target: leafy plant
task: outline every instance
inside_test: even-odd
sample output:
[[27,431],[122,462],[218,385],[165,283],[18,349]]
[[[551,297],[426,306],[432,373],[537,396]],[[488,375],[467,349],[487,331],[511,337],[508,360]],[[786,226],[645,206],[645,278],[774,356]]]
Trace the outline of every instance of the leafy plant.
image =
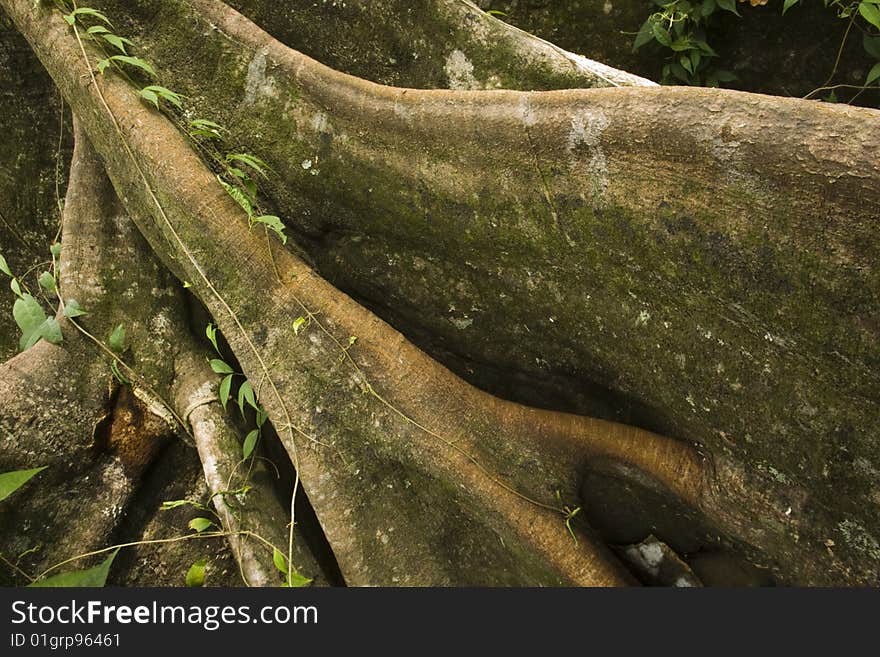
[[117,547],[101,564],[85,570],[66,572],[33,582],[28,587],[103,587],[106,582],[110,568],[119,550]]
[[47,468],[49,466],[43,466],[38,468],[0,473],[0,501],[5,499],[28,482],[35,476]]
[[202,587],[205,583],[207,559],[202,559],[193,563],[186,574],[185,583],[187,587]]
[[670,52],[662,69],[662,84],[679,83],[702,86],[717,86],[721,83],[737,79],[733,73],[715,66],[714,61],[719,56],[707,42],[707,34],[717,13],[726,11],[739,15],[736,6],[736,0],[676,0],[670,3],[663,0],[653,0],[659,9],[650,15],[640,27],[633,44],[634,52],[653,41]]

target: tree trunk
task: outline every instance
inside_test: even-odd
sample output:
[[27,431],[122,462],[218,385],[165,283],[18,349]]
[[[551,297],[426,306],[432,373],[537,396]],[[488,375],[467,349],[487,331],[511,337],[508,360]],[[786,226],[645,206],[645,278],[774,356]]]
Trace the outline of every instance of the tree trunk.
[[[580,62],[576,75],[621,88],[553,91],[425,91],[386,87],[327,68],[282,44],[226,4],[217,1],[95,2],[156,67],[163,85],[187,96],[187,118],[209,118],[227,126],[230,152],[254,152],[272,168],[261,203],[283,218],[297,245],[286,248],[249,226],[247,218],[171,120],[138,98],[136,88],[116,73],[93,74],[98,56],[87,41],[83,48],[59,13],[26,0],[0,0],[50,74],[95,148],[123,206],[150,246],[136,247],[137,258],[151,250],[206,306],[264,405],[291,462],[302,483],[347,584],[623,584],[635,581],[609,546],[638,542],[652,532],[695,564],[715,557],[757,565],[779,582],[805,584],[877,582],[880,523],[877,470],[877,181],[875,111],[713,90],[650,88],[638,79]],[[180,291],[172,291],[167,343],[149,335],[130,343],[139,380],[193,430],[212,493],[221,493],[224,476],[207,465],[235,452],[235,426],[226,427],[202,362],[204,350],[191,340]],[[572,85],[559,62],[579,62],[460,3],[437,1],[424,25],[452,15],[464,25],[451,54],[481,45],[497,53],[487,69],[454,68],[433,42],[428,65],[400,66],[408,84],[459,86],[541,88]],[[271,583],[271,554],[243,543],[242,520],[276,546],[286,533],[267,487],[249,517],[218,509],[247,583]],[[403,44],[426,39],[390,20],[364,59],[315,43],[336,64],[387,82],[393,68],[376,65],[395,33]],[[117,320],[148,327],[152,310],[120,302],[116,293],[106,318],[89,318],[107,334]],[[521,52],[558,62],[535,84],[535,59],[523,57],[499,74],[506,46],[515,41]],[[59,348],[41,343],[23,355],[40,372]],[[295,566],[310,576],[320,567],[298,539]],[[280,19],[267,27],[278,35],[297,33],[297,23]],[[240,9],[268,21],[260,3],[239,2]],[[75,298],[76,282],[61,277],[61,296]],[[487,45],[480,24],[500,35]],[[627,420],[673,438],[608,420]],[[13,422],[32,411],[10,407]],[[147,446],[134,451],[148,463],[153,458]],[[72,381],[95,380],[79,367]]]

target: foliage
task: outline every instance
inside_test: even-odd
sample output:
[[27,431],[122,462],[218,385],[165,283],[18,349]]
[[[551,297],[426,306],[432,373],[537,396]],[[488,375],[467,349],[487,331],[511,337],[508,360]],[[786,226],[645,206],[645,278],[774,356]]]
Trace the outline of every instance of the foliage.
[[117,547],[101,564],[85,570],[66,572],[33,582],[28,587],[103,587],[106,582],[110,568],[119,550]]
[[34,477],[49,466],[44,466],[32,469],[0,473],[0,501],[4,500]]
[[[725,11],[739,16],[735,0],[653,0],[657,8],[643,23],[636,35],[633,44],[634,52],[652,43],[669,52],[660,77],[663,84],[681,84],[701,86],[716,86],[736,79],[736,74],[717,67],[718,54],[710,44],[719,14]],[[854,23],[861,29],[864,50],[874,62],[867,75],[864,83],[866,87],[880,82],[880,0],[823,0],[824,7],[836,10],[837,17],[851,21],[839,50],[831,78],[836,73],[843,47]],[[783,0],[782,14],[801,3],[802,0]]]
[[719,56],[707,42],[707,35],[720,11],[727,11],[738,15],[735,0],[676,0],[670,3],[663,0],[653,0],[659,9],[650,15],[641,26],[634,40],[633,49],[637,50],[649,43],[655,42],[671,52],[662,70],[662,84],[679,83],[702,86],[719,86],[721,82],[728,82],[737,78],[732,72],[717,68],[713,62]]

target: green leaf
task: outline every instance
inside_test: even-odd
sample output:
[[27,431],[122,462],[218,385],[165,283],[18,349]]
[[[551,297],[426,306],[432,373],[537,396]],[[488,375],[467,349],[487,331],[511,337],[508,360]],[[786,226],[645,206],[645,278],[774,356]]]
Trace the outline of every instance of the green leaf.
[[864,19],[879,29],[880,29],[880,9],[878,6],[862,0],[858,8],[860,13]]
[[205,333],[207,337],[213,346],[216,352],[220,352],[217,341],[216,337],[217,331],[216,327],[210,322],[206,327]]
[[273,562],[276,568],[282,573],[287,574],[288,572],[287,560],[285,556],[281,551],[274,547],[273,552]]
[[264,215],[251,219],[255,223],[260,223],[265,225],[270,229],[277,234],[283,243],[286,245],[287,237],[284,233],[285,227],[279,217],[272,215]]
[[159,109],[158,96],[153,92],[147,89],[143,89],[138,93],[141,97],[154,104],[157,109]]
[[190,126],[195,129],[189,133],[194,136],[203,136],[214,139],[223,139],[221,132],[227,130],[222,126],[209,120],[201,119],[197,119],[190,122]]
[[61,244],[56,242],[50,246],[50,253],[56,258],[60,256],[61,250]]
[[256,410],[256,423],[258,427],[262,427],[268,418],[268,413],[262,407]]
[[505,12],[500,10],[486,10],[485,14],[486,13],[493,16],[496,16],[505,17],[509,15]]
[[222,374],[229,374],[234,373],[234,369],[224,361],[220,359],[211,359],[209,363],[212,369],[215,373]]
[[95,25],[90,27],[86,30],[87,34],[92,35],[98,35],[103,34],[110,33],[108,29],[104,26],[100,25]]
[[226,131],[226,128],[212,121],[203,119],[196,119],[190,122],[191,126],[198,129],[212,129],[218,131]]
[[864,32],[863,37],[863,47],[866,52],[874,58],[880,60],[880,35],[870,35]]
[[707,17],[714,13],[717,7],[716,0],[705,0],[702,4],[700,9],[700,13],[702,17]]
[[218,175],[217,179],[225,190],[242,208],[248,215],[249,219],[253,217],[254,214],[252,204],[246,195],[237,187],[226,182]]
[[866,85],[870,84],[879,78],[880,78],[880,62],[877,62],[872,68],[867,75],[866,80]]
[[187,587],[202,587],[205,582],[205,576],[207,561],[206,559],[201,559],[192,564],[187,573],[185,581]]
[[226,157],[227,162],[231,162],[235,161],[240,162],[252,168],[266,178],[266,174],[265,170],[270,168],[264,161],[252,155],[244,153],[236,153],[234,154],[228,154]]
[[120,324],[112,331],[108,338],[108,347],[115,353],[120,354],[125,350],[125,340],[126,332],[123,324]]
[[38,302],[29,294],[24,294],[15,301],[13,308],[13,316],[22,333],[19,345],[21,351],[25,351],[42,338],[54,344],[60,343],[62,338],[59,325],[55,319],[48,317]]
[[39,284],[42,288],[49,292],[54,292],[56,288],[56,284],[54,276],[48,271],[43,271],[38,279]]
[[198,517],[191,520],[188,524],[189,528],[199,533],[203,532],[214,524],[210,519],[202,517]]
[[244,406],[245,402],[253,408],[255,409],[259,409],[251,383],[248,380],[244,381],[239,389],[238,398],[238,403],[242,417],[244,414]]
[[23,297],[21,289],[19,283],[15,277],[10,280],[10,288],[17,297],[21,298]]
[[716,0],[718,6],[722,9],[733,13],[740,17],[738,10],[737,12],[736,4],[736,0]]
[[121,62],[142,69],[150,75],[156,78],[156,74],[152,66],[144,60],[140,58],[124,55],[112,55],[109,59],[114,62]]
[[250,457],[255,447],[260,434],[259,429],[254,429],[248,433],[244,441],[242,451],[244,460]]
[[104,587],[113,561],[118,553],[118,547],[107,559],[97,566],[86,570],[64,573],[34,582],[28,587]]
[[41,337],[51,344],[60,344],[63,340],[63,338],[60,327],[56,319],[53,317],[46,319],[41,328]]
[[782,12],[783,16],[785,14],[787,10],[799,2],[799,0],[784,0],[784,2]]
[[219,389],[219,398],[225,411],[230,395],[230,389],[234,374],[228,374],[221,382]]
[[169,510],[183,506],[191,505],[199,508],[203,508],[203,505],[187,500],[173,500],[171,501],[163,501],[161,506],[161,510]]
[[671,45],[672,41],[671,37],[668,32],[660,24],[655,22],[652,26],[652,31],[655,39],[662,45],[668,47]]
[[111,65],[111,60],[108,58],[97,61],[97,69],[99,74],[103,74],[106,69]]
[[157,85],[150,85],[141,90],[141,96],[146,92],[150,92],[154,95],[159,97],[180,109],[182,109],[181,96],[178,94],[164,87]]
[[133,42],[126,38],[115,35],[115,34],[108,33],[100,35],[102,38],[115,47],[124,54],[128,54],[125,47],[126,45],[133,46]]
[[653,19],[650,17],[644,21],[636,35],[632,49],[634,52],[646,44],[654,39],[654,37],[652,29]]
[[302,316],[299,316],[293,323],[293,329],[296,336],[301,329],[306,323],[306,319]]
[[65,304],[64,311],[64,315],[69,318],[74,318],[80,316],[86,315],[88,312],[81,308],[78,302],[74,299],[69,299]]
[[5,499],[41,471],[45,470],[49,466],[44,466],[32,469],[0,473],[0,501]]
[[0,254],[0,271],[10,277],[14,277],[9,267],[5,258]]
[[311,583],[312,579],[306,577],[294,571],[290,573],[289,572],[286,580],[282,586],[296,588],[304,587]]
[[[112,24],[106,16],[101,12],[93,8],[86,7],[82,7],[75,10],[69,15],[74,18],[74,23],[77,16],[85,15],[94,17],[104,22],[112,28]],[[72,26],[73,23],[69,21]]]

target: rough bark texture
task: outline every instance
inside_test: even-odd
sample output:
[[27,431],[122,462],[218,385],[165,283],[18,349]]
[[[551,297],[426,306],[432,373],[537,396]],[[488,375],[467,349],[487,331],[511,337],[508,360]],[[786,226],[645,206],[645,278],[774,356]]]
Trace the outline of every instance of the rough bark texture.
[[[324,276],[369,303],[432,351],[479,372],[481,363],[531,381],[536,392],[518,393],[537,402],[564,387],[601,386],[641,404],[642,422],[704,445],[714,458],[707,462],[685,443],[570,416],[525,409],[481,394],[424,357],[389,327],[320,280],[291,253],[275,253],[283,284],[274,279],[264,243],[231,219],[236,209],[164,119],[138,102],[129,86],[111,75],[100,83],[123,132],[110,123],[60,17],[32,14],[29,1],[3,0],[106,157],[115,187],[152,246],[179,277],[190,282],[216,318],[252,380],[264,382],[270,369],[278,395],[263,391],[276,426],[297,425],[304,433],[286,441],[346,577],[351,583],[603,583],[628,581],[607,553],[584,538],[573,547],[561,522],[498,484],[499,479],[544,504],[585,491],[588,514],[602,480],[635,482],[645,500],[663,489],[685,507],[691,550],[700,551],[717,528],[725,543],[771,569],[779,580],[798,583],[877,582],[879,503],[877,482],[877,214],[876,112],[740,94],[680,89],[617,89],[537,93],[416,91],[381,87],[334,72],[286,48],[219,2],[152,3],[150,13],[137,4],[97,3],[133,20],[130,26],[169,86],[189,96],[195,109],[231,127],[230,143],[266,158],[278,175],[269,184],[270,198]],[[288,326],[303,311],[300,300],[325,323],[296,338]],[[369,393],[373,390],[418,422],[422,412],[431,420],[429,433]],[[567,395],[571,408],[586,408],[578,392]],[[479,458],[480,468],[440,436]],[[358,336],[356,347],[340,353],[348,335]],[[142,171],[158,199],[146,192]]]

